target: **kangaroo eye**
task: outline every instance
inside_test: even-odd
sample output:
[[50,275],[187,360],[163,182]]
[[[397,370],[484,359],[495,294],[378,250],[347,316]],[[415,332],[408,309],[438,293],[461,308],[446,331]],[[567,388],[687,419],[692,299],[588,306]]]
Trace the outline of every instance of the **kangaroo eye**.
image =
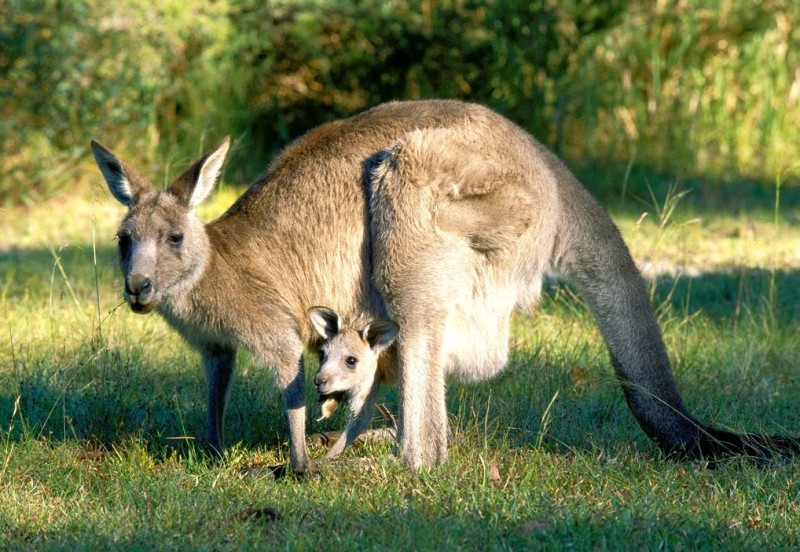
[[168,239],[169,244],[174,246],[178,246],[182,244],[184,238],[183,234],[171,234]]
[[130,250],[132,243],[132,239],[130,234],[126,231],[121,231],[117,233],[116,237],[120,251],[125,255]]
[[354,367],[357,363],[358,359],[352,356],[348,356],[345,360],[346,364],[350,367]]

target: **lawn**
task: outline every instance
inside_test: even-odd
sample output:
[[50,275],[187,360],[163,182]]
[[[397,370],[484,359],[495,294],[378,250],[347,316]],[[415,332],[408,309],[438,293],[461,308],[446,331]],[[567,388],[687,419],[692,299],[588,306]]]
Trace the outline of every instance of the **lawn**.
[[[536,549],[760,550],[800,548],[800,462],[760,465],[735,460],[714,467],[665,459],[637,426],[613,377],[605,347],[583,302],[564,284],[550,282],[539,312],[515,317],[511,361],[502,376],[477,386],[450,382],[447,404],[454,436],[447,465],[414,474],[393,460],[389,443],[359,444],[311,477],[274,479],[267,467],[288,462],[287,429],[278,392],[269,372],[241,355],[226,420],[228,451],[223,462],[213,463],[200,454],[205,441],[205,383],[196,355],[156,316],[135,316],[120,300],[121,288],[112,236],[123,211],[101,186],[99,174],[93,188],[31,207],[0,212],[0,549],[328,549],[475,550]],[[650,285],[680,389],[691,411],[703,420],[732,429],[800,434],[800,338],[800,210],[794,205],[755,205],[746,211],[709,204],[682,204],[660,195],[651,202],[608,203]],[[239,191],[225,186],[201,215],[207,220],[224,210]],[[309,433],[342,428],[342,414],[318,424],[311,386]],[[397,397],[387,388],[381,400],[393,411]],[[321,457],[325,450],[312,443],[311,456]]]

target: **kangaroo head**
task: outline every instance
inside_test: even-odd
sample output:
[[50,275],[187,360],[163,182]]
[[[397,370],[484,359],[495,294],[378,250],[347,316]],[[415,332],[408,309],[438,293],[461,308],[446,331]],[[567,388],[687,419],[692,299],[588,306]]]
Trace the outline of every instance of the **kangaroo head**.
[[308,311],[313,327],[326,341],[321,349],[322,355],[319,370],[313,381],[324,400],[322,419],[332,414],[338,403],[337,395],[344,395],[352,401],[363,401],[372,387],[378,367],[378,359],[381,353],[392,344],[400,329],[396,323],[387,319],[376,319],[359,330],[342,326],[341,318],[333,311],[325,307],[313,307]]
[[229,147],[229,139],[225,138],[221,144],[194,163],[164,191],[157,191],[153,185],[107,149],[93,140],[91,146],[95,159],[113,196],[129,209],[117,232],[120,265],[124,278],[124,296],[134,312],[145,313],[152,311],[163,301],[191,288],[205,269],[209,254],[208,238],[203,224],[195,214],[195,208],[206,199],[216,183]]

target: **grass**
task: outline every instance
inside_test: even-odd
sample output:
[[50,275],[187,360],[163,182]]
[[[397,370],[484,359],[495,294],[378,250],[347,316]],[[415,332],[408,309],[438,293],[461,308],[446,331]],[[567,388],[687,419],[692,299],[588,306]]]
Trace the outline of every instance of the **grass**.
[[[455,436],[447,465],[413,474],[392,459],[389,444],[360,444],[310,478],[273,480],[260,468],[288,462],[287,429],[278,392],[268,372],[242,355],[226,420],[229,448],[224,463],[211,463],[198,453],[204,442],[204,380],[195,355],[156,317],[138,317],[122,306],[112,236],[122,211],[103,190],[0,213],[0,497],[0,549],[91,549],[117,547],[136,549],[469,549],[797,549],[800,545],[800,463],[755,466],[735,461],[710,470],[700,464],[667,461],[637,427],[614,380],[602,341],[584,305],[568,288],[551,285],[536,316],[515,316],[512,358],[506,371],[493,381],[474,386],[451,382],[447,403]],[[679,205],[665,221],[657,215],[669,203],[657,194],[653,203],[615,206],[615,216],[636,258],[653,279],[653,296],[682,393],[693,414],[728,428],[799,434],[800,359],[800,229],[795,206],[782,207],[778,224],[769,206],[746,213]],[[210,218],[230,204],[237,191],[224,188],[202,215]],[[309,422],[309,431],[342,428],[342,417],[320,424]],[[387,388],[382,399],[393,408],[396,394]]]

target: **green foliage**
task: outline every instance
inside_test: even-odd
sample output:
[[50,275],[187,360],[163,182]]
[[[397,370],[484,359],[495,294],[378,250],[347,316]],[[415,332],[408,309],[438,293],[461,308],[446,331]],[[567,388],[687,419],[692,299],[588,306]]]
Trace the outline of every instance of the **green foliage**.
[[[246,182],[276,151],[310,128],[388,100],[436,97],[461,98],[490,105],[516,121],[561,154],[605,193],[618,196],[626,165],[669,177],[700,177],[725,183],[747,178],[769,182],[800,156],[800,75],[800,4],[787,0],[756,3],[695,0],[691,2],[506,0],[387,1],[295,0],[144,1],[123,0],[109,4],[95,0],[1,0],[0,53],[0,203],[30,202],[94,173],[86,164],[88,139],[96,137],[160,178],[226,133],[239,138],[231,165],[233,179]],[[625,190],[641,195],[647,189],[635,178]]]
[[84,168],[77,163],[87,157],[90,138],[112,139],[135,161],[156,162],[155,153],[161,141],[171,144],[187,139],[196,141],[211,123],[203,119],[212,110],[209,82],[202,77],[211,71],[208,58],[225,43],[227,21],[220,5],[203,2],[125,0],[112,5],[96,0],[65,2],[55,0],[2,0],[4,17],[0,18],[0,99],[0,148],[5,153],[0,161],[0,200],[7,202],[29,201],[40,195],[71,187]]
[[[321,122],[345,116],[385,101],[438,97],[466,99],[491,105],[549,142],[556,103],[553,92],[569,67],[571,52],[581,39],[612,23],[623,2],[609,2],[601,10],[586,2],[553,3],[506,0],[489,3],[473,1],[424,2],[417,0],[395,0],[378,4],[370,1],[347,2],[306,0],[264,3],[252,0],[232,3],[231,20],[235,29],[228,58],[221,65],[232,72],[225,80],[231,87],[225,97],[235,98],[231,111],[237,117],[232,125],[251,139],[252,147],[244,148],[249,152],[271,152]],[[256,155],[251,161],[264,162]]]
[[594,104],[585,117],[576,111],[565,145],[569,155],[584,156],[593,149],[615,158],[632,157],[652,171],[680,175],[704,175],[726,181],[746,176],[771,179],[798,158],[800,143],[796,129],[800,123],[800,26],[800,4],[787,0],[775,0],[761,3],[739,2],[723,3],[701,0],[690,2],[633,2],[622,13],[617,25],[586,50],[587,57],[579,66],[584,76],[584,92],[598,96],[593,101],[586,97],[573,105],[582,108]]

